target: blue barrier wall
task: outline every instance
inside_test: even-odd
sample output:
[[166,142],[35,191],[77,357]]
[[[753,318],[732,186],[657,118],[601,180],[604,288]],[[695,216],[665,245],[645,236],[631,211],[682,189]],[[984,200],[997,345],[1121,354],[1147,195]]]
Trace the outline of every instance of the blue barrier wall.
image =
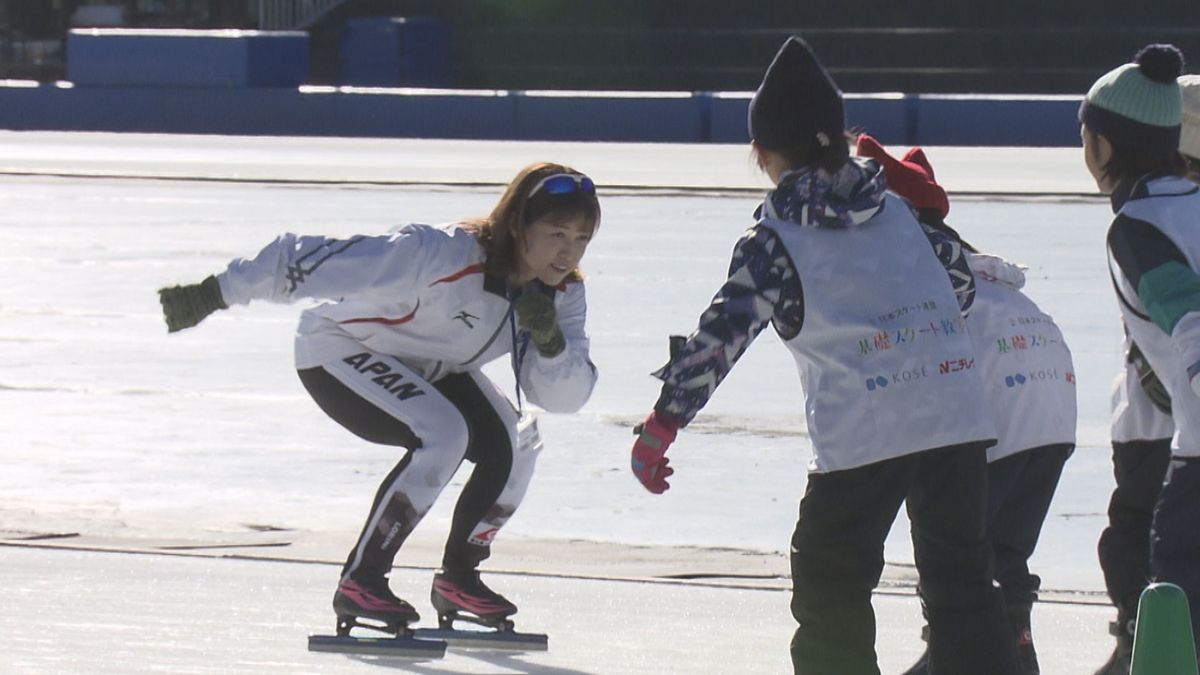
[[[1080,145],[1077,112],[1083,97],[1044,97],[1033,101],[1017,97],[921,96],[914,101],[911,137],[920,138],[923,145],[971,146],[1019,145],[1048,147]],[[1012,143],[1017,138],[1022,143]]]
[[336,82],[341,85],[387,87],[453,87],[453,56],[449,24],[442,20],[417,17],[360,17],[347,19],[339,44]]
[[705,141],[706,131],[703,116],[703,103],[700,98],[689,94],[628,95],[619,93],[581,93],[570,95],[551,93],[518,93],[513,96],[516,103],[516,125],[511,138],[523,140],[580,141],[609,141],[691,143]]
[[67,70],[68,79],[77,85],[100,86],[227,87],[296,87],[304,82],[308,73],[309,46],[307,33],[299,31],[264,32],[227,30],[93,29],[72,29],[67,38],[68,61]]
[[[750,94],[557,93],[335,88],[331,87],[252,87],[74,86],[64,83],[0,82],[0,128],[15,130],[56,130],[250,135],[299,135],[521,140],[704,143],[747,143],[746,114]],[[920,145],[1069,147],[1080,144],[1075,114],[1081,98],[1063,97],[1034,98],[892,95],[851,95],[846,100],[848,124],[889,144]]]
[[[308,70],[308,36],[302,32],[79,29],[69,34],[68,83],[0,82],[0,128],[19,130],[61,130],[244,135],[301,135],[519,140],[702,143],[746,143],[749,92],[542,92],[302,86]],[[1078,146],[1077,97],[1004,97],[847,94],[847,121],[850,128],[870,133],[888,145]],[[393,77],[413,82],[442,83],[450,76],[435,66],[448,63],[449,35],[441,22],[386,18],[348,24],[345,50],[347,79],[386,83]]]

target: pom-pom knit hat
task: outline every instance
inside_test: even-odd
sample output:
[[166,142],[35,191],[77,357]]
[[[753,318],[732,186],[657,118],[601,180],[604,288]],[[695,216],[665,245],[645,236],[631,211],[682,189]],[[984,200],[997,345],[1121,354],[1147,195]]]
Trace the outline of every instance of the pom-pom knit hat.
[[1093,132],[1103,135],[1116,145],[1147,147],[1165,152],[1175,152],[1178,148],[1182,115],[1181,93],[1177,81],[1183,66],[1183,56],[1173,45],[1155,44],[1139,50],[1134,62],[1117,67],[1099,78],[1088,91],[1079,111],[1079,120]]
[[840,90],[804,40],[794,36],[785,41],[768,68],[760,85],[750,103],[748,113],[748,125],[751,138],[762,147],[769,150],[825,148],[845,132],[844,104]]
[[1179,149],[1181,153],[1190,157],[1200,159],[1200,75],[1184,75],[1177,79],[1182,93],[1182,125]]
[[900,160],[890,155],[876,139],[864,133],[858,137],[856,155],[874,159],[879,162],[883,169],[887,188],[909,201],[916,209],[933,209],[944,219],[948,214],[950,206],[946,192],[936,181],[932,167],[920,147],[911,148]]

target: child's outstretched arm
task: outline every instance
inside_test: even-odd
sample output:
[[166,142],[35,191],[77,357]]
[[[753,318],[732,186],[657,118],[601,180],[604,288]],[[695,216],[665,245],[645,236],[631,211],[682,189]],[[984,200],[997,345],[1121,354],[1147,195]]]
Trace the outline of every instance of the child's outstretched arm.
[[663,381],[661,393],[652,413],[636,432],[640,436],[633,449],[632,467],[636,476],[650,492],[660,493],[669,488],[664,478],[674,472],[666,467],[665,450],[674,439],[674,432],[687,425],[704,406],[739,358],[768,323],[773,321],[785,340],[798,334],[803,320],[803,302],[799,279],[779,237],[767,227],[750,228],[735,246],[727,280],[701,315],[697,329],[685,340],[672,346],[670,362],[652,375]]

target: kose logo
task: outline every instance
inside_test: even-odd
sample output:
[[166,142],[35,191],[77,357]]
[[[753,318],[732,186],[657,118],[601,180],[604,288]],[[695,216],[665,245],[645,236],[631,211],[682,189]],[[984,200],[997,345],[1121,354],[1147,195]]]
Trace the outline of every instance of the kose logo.
[[[1005,377],[1006,386],[1010,388],[1025,384],[1032,381],[1041,381],[1060,380],[1059,372],[1055,369],[1043,369],[1024,373],[1019,373]],[[1073,374],[1068,372],[1067,381],[1073,383]]]
[[878,388],[884,388],[891,384],[903,384],[912,382],[927,377],[928,373],[926,367],[925,366],[893,372],[890,377],[880,375],[865,379],[866,388],[871,392]]

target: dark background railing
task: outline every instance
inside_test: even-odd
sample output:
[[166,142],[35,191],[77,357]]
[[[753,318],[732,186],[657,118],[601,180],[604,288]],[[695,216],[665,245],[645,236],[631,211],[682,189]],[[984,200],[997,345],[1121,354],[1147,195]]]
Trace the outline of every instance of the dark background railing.
[[31,79],[45,81],[63,79],[65,72],[65,36],[68,30],[75,27],[216,28],[251,28],[255,26],[256,0],[37,0],[0,0],[0,79]]
[[[533,89],[742,91],[753,89],[778,45],[789,34],[802,34],[813,44],[844,90],[851,92],[1081,94],[1100,73],[1129,59],[1141,44],[1173,41],[1200,67],[1200,0],[1011,0],[997,4],[946,0],[883,1],[651,0],[348,0],[298,26],[311,34],[311,82],[329,85],[336,80],[342,25],[354,16],[416,16],[442,18],[452,30],[454,85],[467,88]],[[6,0],[0,3],[0,78],[62,79],[66,57],[63,37],[68,29],[120,15],[119,25],[134,27],[257,28],[257,0]]]

